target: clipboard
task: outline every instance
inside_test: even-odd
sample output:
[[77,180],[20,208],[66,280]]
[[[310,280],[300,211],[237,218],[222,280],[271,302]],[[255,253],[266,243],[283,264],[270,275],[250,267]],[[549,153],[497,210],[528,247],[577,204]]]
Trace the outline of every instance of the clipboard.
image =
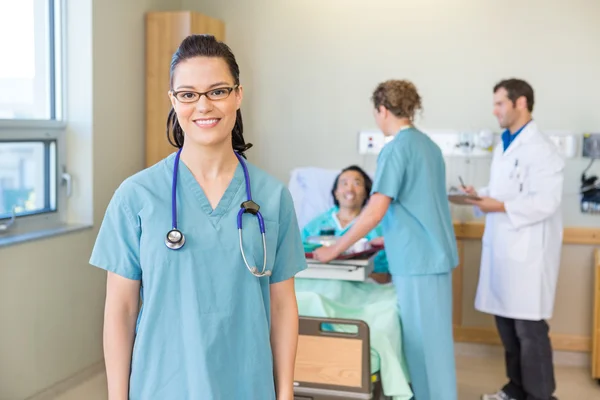
[[473,200],[477,201],[481,200],[481,197],[468,194],[458,190],[455,188],[451,188],[447,195],[448,199],[452,204],[461,205],[467,205],[471,206],[473,205],[465,201],[467,200]]
[[465,194],[449,194],[448,196],[448,200],[452,203],[458,205],[467,205],[471,206],[473,205],[469,203],[465,200],[473,200],[478,201],[482,199],[478,196],[474,196]]

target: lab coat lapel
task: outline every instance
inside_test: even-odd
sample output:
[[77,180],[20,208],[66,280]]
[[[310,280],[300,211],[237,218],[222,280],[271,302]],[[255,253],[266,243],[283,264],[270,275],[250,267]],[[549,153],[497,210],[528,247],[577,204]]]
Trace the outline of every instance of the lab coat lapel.
[[515,151],[531,138],[537,130],[537,126],[534,121],[531,121],[523,130],[514,140],[503,154],[504,157],[508,156]]

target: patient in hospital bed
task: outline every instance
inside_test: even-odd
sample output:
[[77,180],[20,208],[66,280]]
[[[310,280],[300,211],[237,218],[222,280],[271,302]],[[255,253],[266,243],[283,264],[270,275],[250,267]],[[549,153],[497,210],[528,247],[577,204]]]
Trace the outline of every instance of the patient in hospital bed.
[[[397,298],[394,286],[352,281],[296,278],[295,284],[299,315],[308,317],[354,319],[366,322],[370,330],[371,358],[371,371],[380,373],[384,393],[394,400],[409,400],[413,395],[409,385],[409,378],[402,350],[402,335],[397,305]],[[353,166],[340,171],[310,167],[293,170],[289,186],[300,226],[304,226],[301,234],[305,242],[308,237],[326,234],[340,236],[349,228],[368,200],[371,188],[371,179],[362,169]],[[373,278],[379,282],[389,282],[387,262],[384,251],[377,254]],[[381,231],[376,227],[366,238],[371,241],[381,240]],[[337,325],[331,328],[344,330],[342,326]]]
[[[364,170],[357,166],[351,166],[346,168],[336,177],[331,190],[334,206],[325,212],[312,219],[302,230],[302,239],[306,243],[309,237],[321,236],[323,235],[342,236],[352,225],[369,199],[372,186],[372,180]],[[378,283],[389,283],[391,279],[388,269],[387,260],[384,249],[376,255],[374,262],[374,271],[369,277]],[[379,244],[383,242],[382,229],[378,226],[366,235],[365,239]]]

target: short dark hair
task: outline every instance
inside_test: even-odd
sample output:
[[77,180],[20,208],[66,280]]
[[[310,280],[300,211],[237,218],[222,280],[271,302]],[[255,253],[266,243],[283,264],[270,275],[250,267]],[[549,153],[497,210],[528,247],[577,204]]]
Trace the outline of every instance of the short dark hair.
[[514,105],[518,98],[522,97],[522,96],[526,98],[528,110],[531,112],[533,111],[534,103],[534,93],[533,89],[530,84],[523,80],[514,78],[503,80],[494,86],[493,92],[496,93],[499,89],[503,88],[507,91],[507,95],[509,99]]
[[362,169],[359,166],[353,165],[342,170],[337,176],[334,182],[331,192],[335,206],[339,208],[339,202],[335,196],[335,192],[337,188],[340,176],[345,172],[350,171],[354,171],[360,173],[364,180],[365,186],[366,196],[364,201],[362,205],[364,207],[369,199],[372,188],[372,181],[368,174]]

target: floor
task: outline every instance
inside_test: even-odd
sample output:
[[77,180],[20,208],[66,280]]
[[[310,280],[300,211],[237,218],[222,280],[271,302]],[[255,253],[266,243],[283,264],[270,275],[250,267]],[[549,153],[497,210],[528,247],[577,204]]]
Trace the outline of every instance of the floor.
[[[459,400],[475,400],[480,399],[481,393],[494,391],[504,383],[504,368],[501,355],[497,351],[482,353],[457,351],[457,370],[459,393]],[[589,400],[600,399],[600,385],[590,378],[589,367],[573,366],[567,361],[561,366],[556,366],[557,391],[556,395],[561,400]],[[99,374],[88,381],[55,398],[55,400],[107,400],[106,383],[106,378],[104,374]]]

